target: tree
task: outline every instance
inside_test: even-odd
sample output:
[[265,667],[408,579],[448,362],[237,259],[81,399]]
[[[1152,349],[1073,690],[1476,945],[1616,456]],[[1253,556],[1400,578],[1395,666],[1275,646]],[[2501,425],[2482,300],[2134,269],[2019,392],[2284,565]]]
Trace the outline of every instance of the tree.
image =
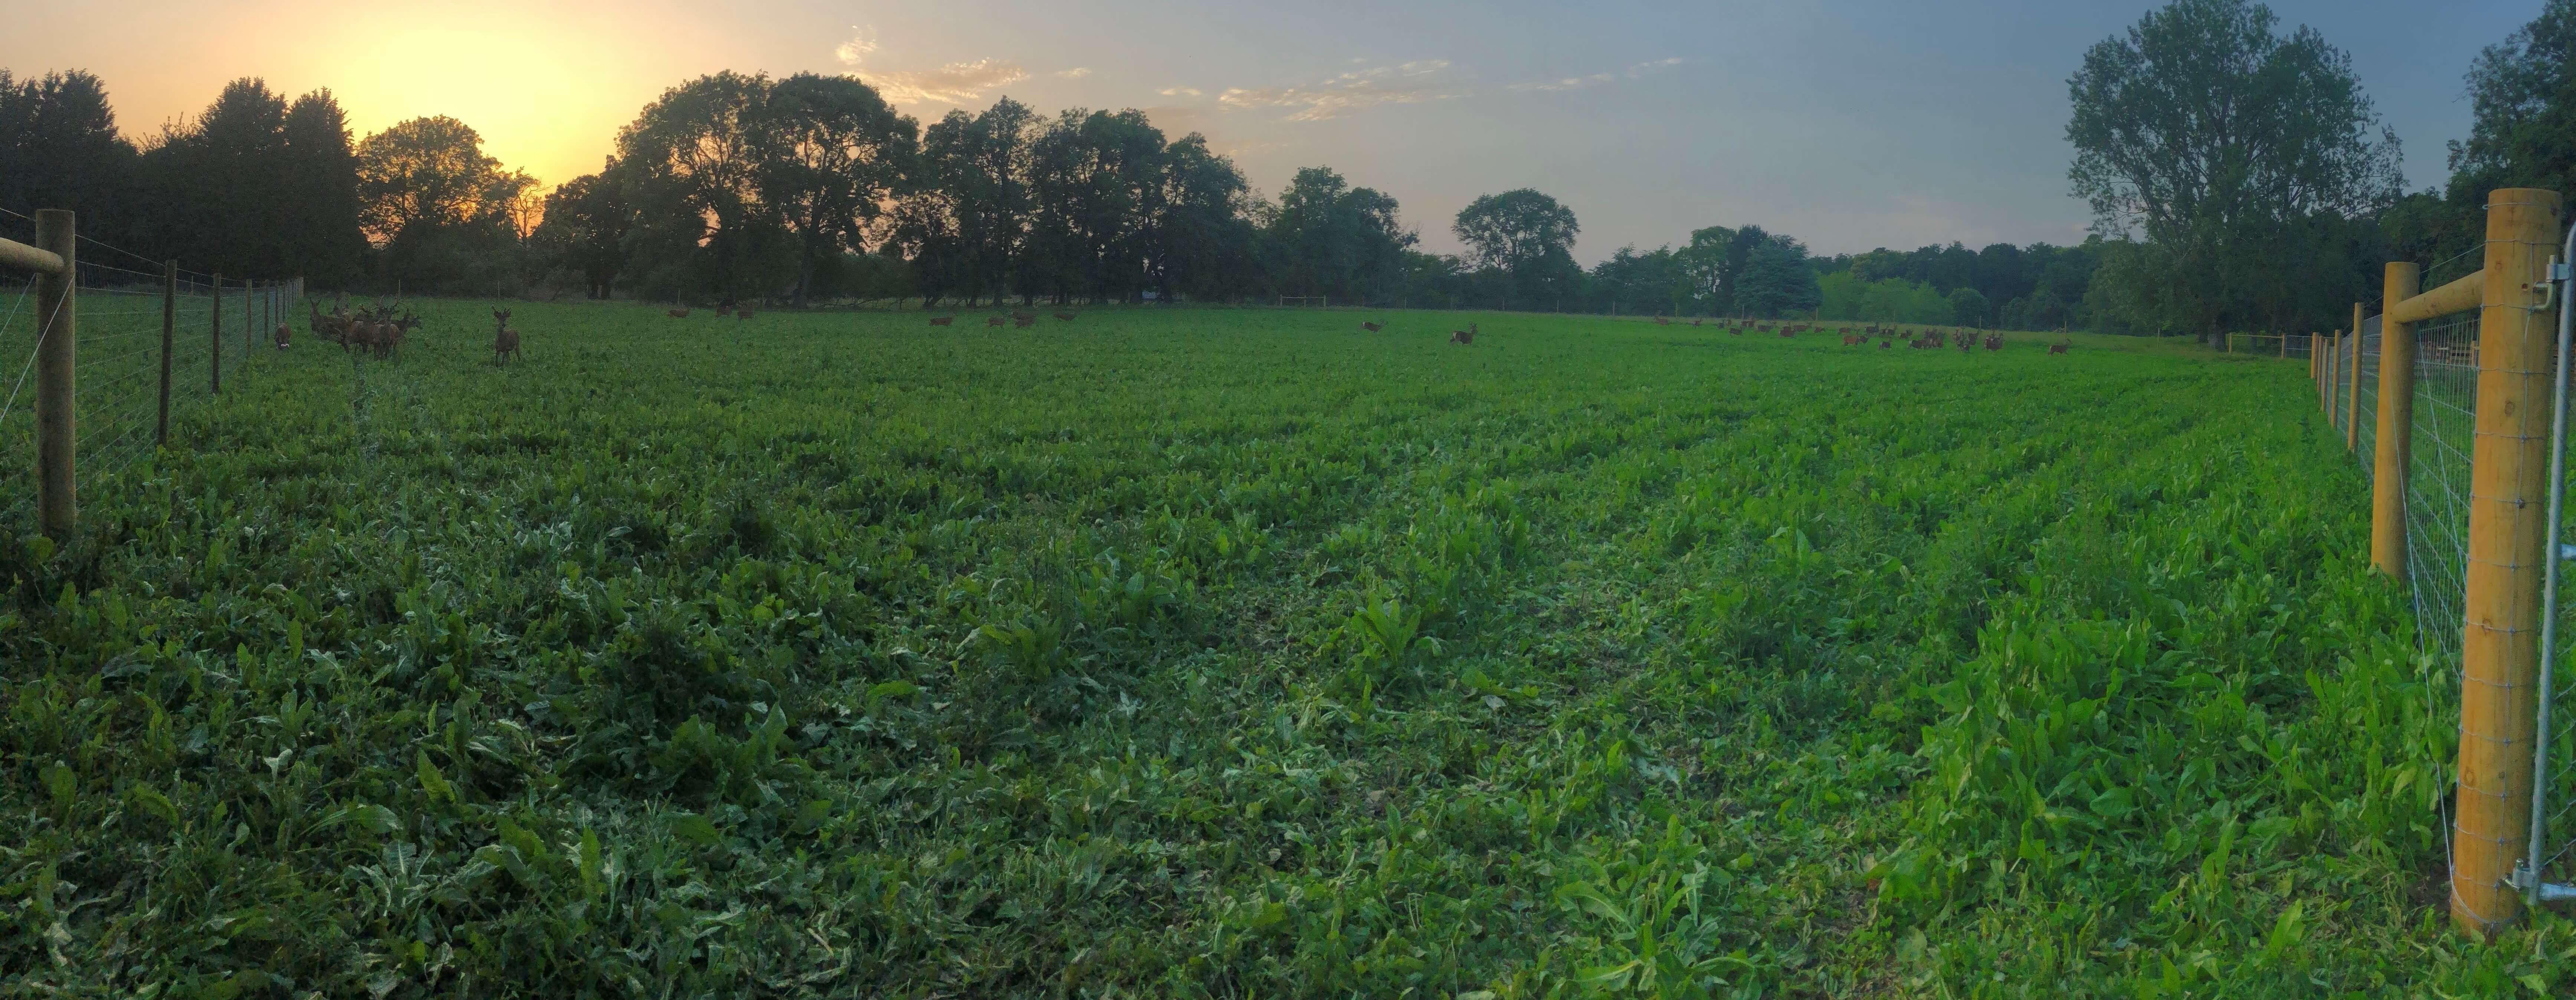
[[1212,151],[1203,135],[1192,133],[1172,143],[1166,153],[1156,216],[1148,221],[1150,235],[1146,268],[1149,279],[1167,300],[1176,294],[1217,301],[1243,292],[1256,264],[1253,254],[1256,233],[1246,213],[1251,191],[1242,173],[1231,160]]
[[1508,278],[1510,290],[1527,297],[1560,290],[1568,274],[1579,278],[1580,270],[1573,264],[1570,251],[1580,228],[1573,212],[1548,195],[1526,188],[1480,197],[1458,213],[1452,231],[1470,249],[1469,258],[1480,267],[1500,272]]
[[2274,254],[2309,250],[2290,238],[2310,216],[2365,217],[2389,203],[2398,189],[2398,141],[2380,123],[2345,54],[2305,26],[2283,37],[2269,8],[2247,0],[2180,0],[2146,15],[2124,35],[2095,44],[2068,83],[2074,109],[2066,134],[2078,152],[2069,173],[2077,194],[2090,202],[2100,232],[2141,235],[2169,260],[2177,297],[2171,301],[2181,325],[2216,336],[2227,322],[2256,312],[2242,277],[2276,266]]
[[360,218],[368,234],[383,250],[385,277],[406,282],[405,287],[458,291],[510,290],[519,278],[520,204],[536,184],[525,173],[502,170],[499,161],[483,153],[479,134],[458,119],[434,116],[402,121],[361,141],[355,149]]
[[1953,325],[1980,328],[1985,327],[1991,317],[1990,300],[1975,288],[1963,286],[1952,291],[1946,298],[1950,315],[1946,322]]
[[1282,194],[1265,233],[1273,279],[1283,293],[1330,296],[1355,301],[1385,297],[1398,281],[1404,267],[1404,253],[1419,242],[1416,234],[1402,225],[1396,199],[1368,187],[1352,188],[1339,173],[1321,166],[1300,169]]
[[2469,138],[2449,144],[2452,202],[2481,203],[2488,190],[2507,187],[2540,187],[2567,192],[2576,191],[2576,0],[2547,0],[2539,16],[2513,33],[2505,42],[2484,48],[2465,77],[2475,116]]
[[626,236],[637,226],[636,212],[627,197],[625,177],[612,156],[598,174],[583,175],[559,186],[546,196],[542,222],[534,237],[556,266],[580,273],[588,298],[609,298],[627,264]]
[[104,84],[95,76],[77,69],[19,81],[0,68],[0,206],[25,213],[40,208],[66,208],[77,212],[81,229],[121,243],[132,236],[128,215],[143,210],[132,190],[138,152],[120,134]]
[[357,182],[357,161],[346,116],[329,89],[319,89],[301,96],[288,106],[280,127],[284,145],[284,205],[286,221],[286,273],[305,276],[324,287],[341,287],[361,276],[366,245]]
[[897,114],[872,87],[854,78],[800,73],[775,83],[762,103],[761,155],[757,181],[761,199],[772,206],[798,241],[798,262],[794,302],[803,306],[819,268],[835,263],[847,252],[864,250],[888,200],[901,189],[918,153],[918,124],[910,117]]
[[630,171],[631,197],[643,215],[643,223],[629,237],[635,260],[643,265],[656,292],[711,291],[727,298],[765,295],[791,283],[799,253],[776,209],[761,200],[760,175],[768,149],[763,129],[770,84],[764,76],[725,72],[700,77],[666,91],[618,133],[616,157]]
[[[1793,238],[1766,234],[1758,243],[1745,248],[1743,265],[1734,290],[1735,310],[1751,316],[1769,318],[1798,313],[1818,308],[1824,301],[1818,277],[1808,264],[1805,246]],[[1743,242],[1742,232],[1761,233],[1757,227],[1739,229],[1738,242]]]

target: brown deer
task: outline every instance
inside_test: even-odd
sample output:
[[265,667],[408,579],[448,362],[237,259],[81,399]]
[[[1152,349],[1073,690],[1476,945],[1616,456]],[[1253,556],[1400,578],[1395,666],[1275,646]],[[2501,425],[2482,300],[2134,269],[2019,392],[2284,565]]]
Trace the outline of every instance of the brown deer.
[[675,308],[666,311],[666,315],[672,318],[686,319],[690,316],[691,310],[687,308]]
[[1014,328],[1028,328],[1033,324],[1036,317],[1032,314],[1014,314],[1012,318]]
[[1865,343],[1866,338],[1846,332],[1842,337],[1841,340],[1843,346],[1855,346]]
[[1971,353],[1975,346],[1975,338],[1963,335],[1956,340],[1955,348],[1964,354]]
[[986,325],[989,327],[1000,327],[1005,325],[1007,318],[1002,316],[993,316],[987,318]]
[[1784,339],[1789,339],[1795,336],[1795,330],[1789,326],[1783,325],[1779,331],[1779,336]]
[[2060,343],[2048,345],[2047,353],[2052,355],[2069,354],[2071,349],[2071,336]]
[[1892,347],[1892,340],[1882,339],[1878,346],[1882,349],[1888,349]]
[[739,321],[752,319],[755,315],[755,310],[747,308],[737,310],[736,317]]
[[1662,315],[1659,314],[1654,317],[1654,322],[1660,326],[1670,326],[1670,320]]
[[1471,346],[1478,331],[1477,325],[1472,322],[1467,330],[1453,330],[1448,343],[1465,346]]
[[496,337],[494,345],[496,367],[521,356],[521,333],[509,326],[510,310],[494,310],[493,314],[496,321]]
[[1691,325],[1696,328],[1702,326],[1703,320],[1700,318],[1693,318]]
[[2000,351],[2003,341],[1999,333],[1990,333],[1983,340],[1983,346],[1985,350],[1992,352]]
[[934,327],[950,327],[956,317],[952,315],[953,316],[935,317],[929,319],[929,324]]
[[274,345],[277,350],[288,350],[291,336],[291,325],[286,323],[279,323],[275,329],[274,334]]
[[1383,325],[1376,322],[1364,322],[1362,325],[1364,331],[1372,333],[1379,332],[1383,329]]
[[1076,319],[1077,314],[1066,312],[1056,312],[1051,315],[1060,321],[1066,322],[1070,322]]

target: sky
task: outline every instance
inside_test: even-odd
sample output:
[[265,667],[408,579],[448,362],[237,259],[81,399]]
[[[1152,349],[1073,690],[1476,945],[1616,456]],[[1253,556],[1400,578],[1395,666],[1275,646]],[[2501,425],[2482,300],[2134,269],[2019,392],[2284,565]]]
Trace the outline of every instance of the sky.
[[[1199,131],[1272,195],[1302,166],[1324,165],[1397,198],[1428,251],[1454,252],[1449,220],[1477,195],[1535,186],[1579,216],[1578,260],[1687,241],[1692,228],[1756,223],[1827,254],[1950,242],[2080,242],[2089,214],[2068,192],[2067,81],[2089,46],[2120,33],[2158,3],[2049,0],[1614,3],[1168,0],[514,0],[263,0],[1,0],[0,66],[20,75],[80,67],[105,79],[125,130],[138,137],[204,107],[228,79],[256,75],[289,96],[325,86],[338,95],[360,137],[406,118],[445,113],[478,129],[490,154],[551,184],[597,170],[617,131],[666,88],[715,71],[856,73],[923,122],[1008,95],[1051,115],[1062,108],[1141,109],[1173,138]],[[2447,176],[2445,143],[2466,136],[2471,116],[2461,80],[2473,57],[2538,14],[2540,0],[2393,3],[2379,0],[2277,0],[2282,26],[2310,25],[2352,56],[2363,85],[2404,145],[2408,188],[2439,186]]]

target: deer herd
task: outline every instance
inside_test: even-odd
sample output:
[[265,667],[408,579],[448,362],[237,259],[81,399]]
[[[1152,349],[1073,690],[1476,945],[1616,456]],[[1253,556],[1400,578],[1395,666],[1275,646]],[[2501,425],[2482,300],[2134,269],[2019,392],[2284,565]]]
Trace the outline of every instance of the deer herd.
[[[311,327],[316,335],[354,353],[370,354],[381,359],[395,359],[409,332],[423,324],[418,316],[391,303],[351,310],[343,298],[330,313],[323,312],[318,301],[311,303]],[[1888,349],[1901,337],[1910,349],[1935,350],[1950,346],[1965,354],[1981,347],[1988,352],[2001,352],[2004,342],[2001,334],[1941,329],[1902,330],[1892,325],[1865,324],[1857,327],[1840,324],[1831,331],[1840,335],[1842,347],[1865,346],[1875,337],[1880,349]],[[1732,335],[1775,332],[1784,339],[1808,332],[1826,332],[1820,323],[1720,319],[1714,322]],[[511,310],[494,309],[494,366],[503,366],[522,357],[521,333],[510,325]],[[1006,320],[1019,329],[1033,326],[1039,317],[1031,312],[1014,312],[1007,316],[987,316],[986,327],[1002,327]],[[1451,330],[1448,344],[1472,347],[1480,329],[1472,322],[1464,330]],[[748,320],[756,313],[727,301],[714,310],[716,316]],[[281,323],[273,333],[278,350],[288,348],[292,329]],[[2049,355],[2069,354],[2073,345],[2070,336],[2046,347]],[[959,317],[955,314],[929,318],[932,327],[952,327]],[[690,317],[691,309],[675,304],[665,315],[683,319]],[[1387,325],[1379,321],[1364,321],[1360,327],[1371,334],[1383,331]],[[1073,322],[1078,314],[1060,311],[1050,314],[1060,322]],[[1658,326],[1672,326],[1673,319],[1659,314],[1652,319]],[[1698,328],[1706,320],[1694,317],[1689,324]]]

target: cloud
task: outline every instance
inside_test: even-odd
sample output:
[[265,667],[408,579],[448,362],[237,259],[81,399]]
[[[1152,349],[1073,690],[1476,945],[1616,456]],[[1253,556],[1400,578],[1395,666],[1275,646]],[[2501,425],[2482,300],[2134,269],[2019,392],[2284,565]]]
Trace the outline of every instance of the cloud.
[[1059,71],[1052,75],[1065,79],[1081,79],[1091,75],[1093,71],[1087,67],[1076,67],[1070,69]]
[[1446,60],[1427,60],[1344,72],[1315,87],[1230,88],[1220,93],[1217,101],[1227,109],[1299,108],[1284,120],[1304,122],[1326,120],[1378,105],[1422,103],[1458,98],[1464,94],[1433,85],[1423,78],[1438,74],[1450,65]]
[[1203,92],[1196,88],[1181,86],[1176,86],[1163,89],[1158,92],[1163,96],[1172,97],[1197,97],[1202,96]]
[[1029,73],[1017,62],[986,58],[967,62],[954,62],[935,70],[864,72],[855,75],[875,88],[890,102],[900,104],[937,103],[962,104],[979,100],[985,92],[1028,78]]
[[855,67],[861,65],[865,58],[877,50],[878,44],[874,31],[865,27],[853,26],[854,35],[835,48],[835,56],[843,65]]
[[[853,35],[834,49],[834,56],[853,71],[849,74],[877,89],[887,101],[900,104],[937,103],[960,104],[980,99],[983,92],[1028,78],[1029,74],[1018,62],[990,59],[950,63],[938,69],[917,71],[884,70],[872,71],[860,68],[880,46],[872,27],[852,26]],[[1090,73],[1088,68],[1075,68],[1055,75],[1077,79]]]
[[1623,71],[1605,72],[1581,76],[1530,82],[1512,85],[1507,89],[1517,92],[1543,91],[1550,92],[1579,90],[1614,82],[1622,78],[1633,80],[1685,63],[1685,58],[1674,57],[1632,64]]

